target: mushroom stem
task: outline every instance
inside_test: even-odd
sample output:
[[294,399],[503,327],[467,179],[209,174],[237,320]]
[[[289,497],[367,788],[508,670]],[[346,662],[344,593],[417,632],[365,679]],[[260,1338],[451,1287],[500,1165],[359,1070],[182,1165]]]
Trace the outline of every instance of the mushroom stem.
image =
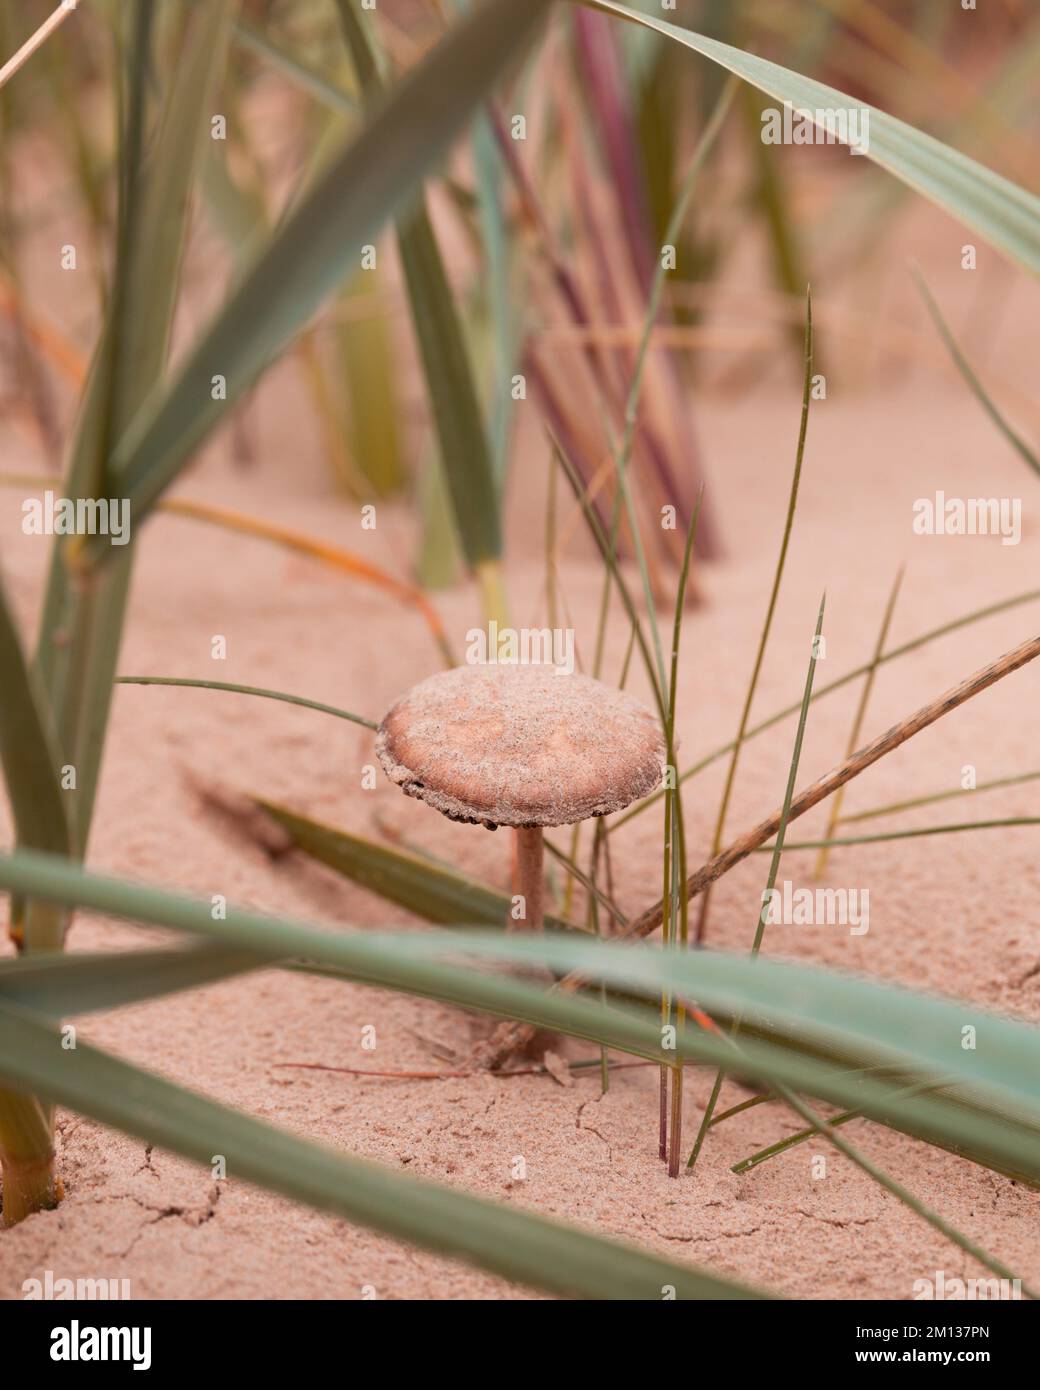
[[524,916],[516,921],[515,928],[533,931],[542,931],[544,923],[544,850],[543,831],[541,826],[517,827],[515,831],[516,841],[519,891],[524,900]]

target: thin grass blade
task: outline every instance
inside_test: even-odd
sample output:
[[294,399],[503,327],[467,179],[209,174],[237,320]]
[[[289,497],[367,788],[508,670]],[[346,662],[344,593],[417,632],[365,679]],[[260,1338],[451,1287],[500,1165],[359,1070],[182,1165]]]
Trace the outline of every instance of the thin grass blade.
[[1011,425],[987,391],[952,332],[919,268],[915,266],[912,273],[931,317],[957,369],[995,426],[1021,457],[1036,473],[1040,475],[1040,458]]

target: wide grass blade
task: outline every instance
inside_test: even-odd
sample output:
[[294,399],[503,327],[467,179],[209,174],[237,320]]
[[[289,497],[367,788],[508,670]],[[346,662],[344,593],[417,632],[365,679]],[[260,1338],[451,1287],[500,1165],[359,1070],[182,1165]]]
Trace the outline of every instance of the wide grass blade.
[[515,406],[512,397],[512,378],[517,351],[510,277],[509,247],[502,192],[502,164],[490,119],[483,113],[475,122],[472,133],[473,154],[477,199],[488,283],[488,311],[496,349],[488,369],[491,418],[490,429],[492,456],[499,490],[504,487],[508,461],[510,420]]
[[400,221],[399,242],[413,317],[436,426],[444,478],[452,505],[458,540],[471,570],[500,558],[502,546],[498,483],[465,341],[432,225],[424,206],[417,207]]
[[[379,272],[373,270],[359,273],[340,295],[339,304],[344,312],[335,336],[338,365],[345,379],[349,399],[348,428],[353,463],[379,496],[389,496],[402,488],[408,478],[400,421],[399,377],[391,324],[384,308],[378,306],[381,290]],[[377,306],[366,312],[365,300],[371,298]]]
[[579,0],[590,7],[656,31],[715,61],[781,102],[790,102],[796,111],[869,111],[869,140],[865,155],[982,235],[1029,270],[1040,273],[1040,199],[933,137],[840,91],[770,61],[659,18],[638,12],[611,0]]
[[[660,1030],[651,1005],[664,989],[681,1001],[694,999],[719,1022],[742,1018],[740,1043],[700,1028],[684,1030],[667,1060],[707,1063],[836,1103],[1029,1182],[1040,1183],[1040,1106],[1034,1082],[1040,1062],[1040,1030],[958,1001],[944,1000],[801,966],[710,952],[682,953],[552,933],[533,940],[516,933],[332,934],[323,929],[230,907],[224,920],[214,920],[209,905],[152,888],[88,875],[79,866],[25,851],[0,858],[0,883],[4,888],[188,933],[275,961],[304,960],[355,982],[396,989],[558,1030],[660,1062]],[[572,970],[646,1000],[646,1007],[604,1008],[601,999],[541,988],[479,968],[489,960]],[[973,1026],[986,1045],[971,1051],[961,1047],[964,1026]],[[943,1092],[905,1095],[917,1082],[942,1084]],[[8,1061],[0,1049],[0,1076],[7,1074]],[[472,956],[477,967],[459,964]]]
[[[258,798],[257,804],[287,832],[299,849],[351,881],[412,912],[421,919],[443,925],[469,924],[505,928],[510,921],[511,899],[464,874],[414,855],[300,816],[284,807]],[[547,915],[546,926],[551,929],[569,930],[568,923]]]
[[[499,490],[463,330],[423,194],[397,221],[398,244],[404,271],[412,322],[418,342],[438,439],[442,466],[453,508],[459,541],[471,570],[500,557],[502,544],[499,510]],[[341,21],[359,80],[369,100],[376,99],[384,88],[377,60],[366,26],[351,0],[337,0]]]
[[[131,34],[128,113],[120,147],[121,190],[120,229],[110,311],[86,388],[65,484],[67,497],[126,496],[112,486],[108,453],[164,366],[179,286],[180,264],[189,222],[192,184],[213,87],[223,57],[233,0],[215,0],[194,16],[151,143],[147,145],[147,98],[152,73],[150,6],[126,11]],[[75,815],[76,849],[82,853],[88,836],[131,577],[133,546],[127,546],[98,585],[80,586],[72,576],[72,560],[84,538],[72,536],[57,543],[53,551],[36,660],[52,707],[64,758],[76,766]]]
[[5,1003],[0,1006],[0,1075],[55,1101],[210,1168],[216,1153],[225,1159],[228,1180],[252,1182],[408,1242],[469,1262],[504,1277],[570,1297],[660,1301],[671,1287],[681,1299],[762,1297],[739,1285],[548,1220],[387,1170],[383,1167],[314,1145],[178,1086],[79,1042],[74,1052],[62,1049],[60,1033],[31,1013]]
[[[59,782],[57,740],[51,728],[45,697],[27,663],[3,587],[0,582],[0,759],[19,844],[67,856],[71,837]],[[0,1091],[0,1153],[6,1182],[4,1224],[11,1224],[39,1204],[46,1205],[53,1199],[53,1147],[49,1117],[34,1097]],[[11,895],[9,933],[16,946],[35,952],[59,953],[63,942],[66,912],[59,904]],[[36,1186],[29,1175],[35,1172],[40,1186]]]
[[[72,840],[59,779],[60,756],[45,696],[24,655],[16,625],[0,582],[0,760],[12,810],[18,844],[27,848],[68,856]],[[9,933],[16,945],[31,950],[57,950],[63,945],[64,914],[50,905],[24,902],[12,899]]]
[[69,852],[70,836],[59,781],[59,752],[44,694],[24,655],[17,628],[0,583],[0,756],[19,842],[27,848],[64,855]]
[[[500,72],[535,31],[548,9],[547,0],[533,0],[520,7],[507,0],[491,0],[458,25],[427,59],[385,97],[361,131],[318,178],[283,223],[202,336],[170,386],[154,393],[116,448],[112,466],[139,525],[197,447],[226,414],[226,407],[278,356],[350,270],[359,265],[363,244],[414,194],[416,186],[438,161]],[[226,399],[214,400],[213,377],[223,377]]]
[[238,948],[204,943],[175,948],[95,953],[53,953],[4,961],[0,966],[0,1001],[7,1001],[56,1019],[108,1010],[200,987],[271,963],[268,958]]
[[[801,294],[809,281],[800,227],[792,205],[792,190],[785,176],[786,166],[775,158],[774,151],[761,140],[763,103],[756,91],[745,85],[742,92],[742,116],[754,178],[751,194],[756,204],[756,210],[768,234],[774,279],[780,292],[791,297]],[[800,333],[793,322],[788,328],[793,347],[800,347]]]

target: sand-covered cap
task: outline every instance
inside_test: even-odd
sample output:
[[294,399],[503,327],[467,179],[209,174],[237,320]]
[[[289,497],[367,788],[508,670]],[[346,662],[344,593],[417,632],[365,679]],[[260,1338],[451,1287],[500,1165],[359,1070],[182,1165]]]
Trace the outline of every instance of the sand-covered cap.
[[617,812],[655,789],[663,776],[666,746],[654,715],[631,696],[585,676],[560,674],[550,665],[471,665],[436,674],[411,689],[393,705],[382,722],[375,747],[386,775],[409,795],[420,798],[450,818],[495,827],[559,826]]

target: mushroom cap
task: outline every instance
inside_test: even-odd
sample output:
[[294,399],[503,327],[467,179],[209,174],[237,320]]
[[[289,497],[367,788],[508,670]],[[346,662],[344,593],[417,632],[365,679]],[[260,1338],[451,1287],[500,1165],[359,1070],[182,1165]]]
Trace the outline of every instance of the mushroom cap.
[[471,665],[436,674],[411,689],[394,704],[380,725],[375,749],[385,772],[406,794],[422,799],[451,819],[497,827],[559,826],[614,813],[657,788],[665,766],[665,744],[655,716],[635,699],[590,677],[563,674],[550,665]]

